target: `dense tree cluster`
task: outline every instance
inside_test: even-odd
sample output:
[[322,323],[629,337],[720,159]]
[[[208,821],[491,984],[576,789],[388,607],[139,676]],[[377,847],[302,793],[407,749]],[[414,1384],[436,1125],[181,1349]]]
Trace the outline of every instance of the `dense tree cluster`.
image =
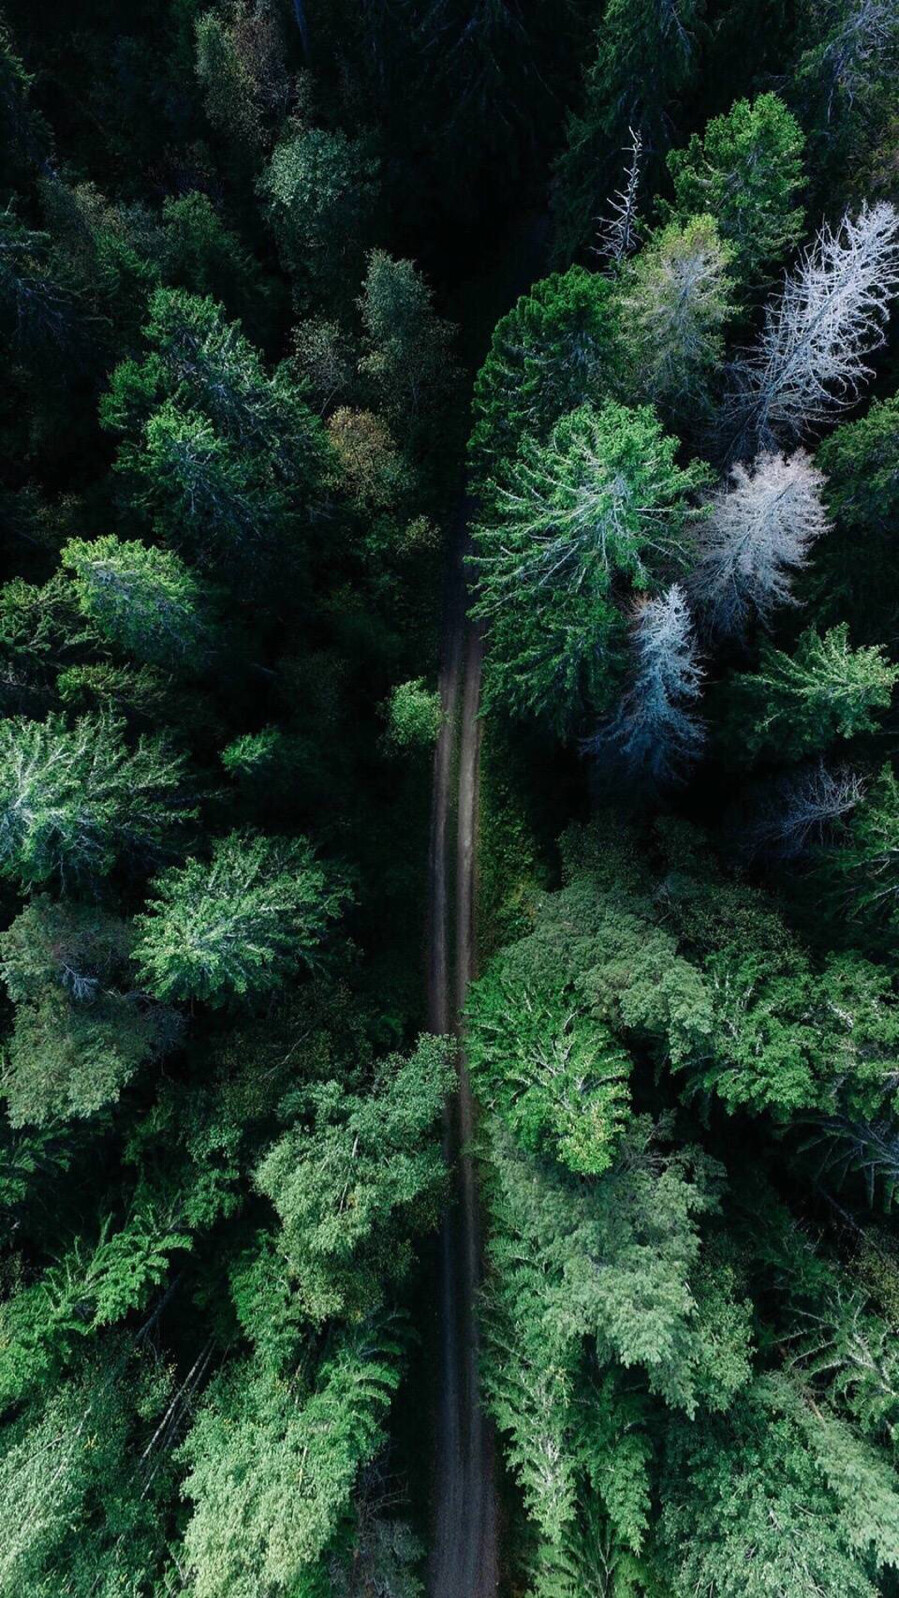
[[892,0],[613,0],[560,7],[549,0],[147,0],[139,6],[7,0],[0,24],[0,523],[0,1598],[422,1598],[427,1574],[437,1305],[432,1236],[450,1192],[441,1114],[456,1077],[456,1045],[422,1030],[430,768],[454,700],[436,685],[445,556],[466,554],[474,622],[485,638],[479,941],[485,960],[465,1020],[485,1212],[482,1386],[505,1462],[504,1581],[519,1598],[890,1598],[899,1592],[899,1237],[899,989],[899,795],[893,698],[899,672],[896,83],[899,23]]

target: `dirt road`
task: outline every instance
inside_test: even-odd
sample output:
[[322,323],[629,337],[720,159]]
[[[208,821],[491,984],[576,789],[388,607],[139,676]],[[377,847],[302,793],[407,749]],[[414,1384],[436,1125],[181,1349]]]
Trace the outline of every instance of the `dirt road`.
[[[431,1598],[494,1598],[497,1586],[496,1504],[492,1431],[481,1409],[478,1378],[479,1336],[477,1302],[481,1263],[480,1211],[475,1167],[466,1150],[473,1132],[473,1102],[464,1057],[460,1058],[458,1090],[446,1106],[445,1149],[455,1168],[454,1195],[442,1229],[440,1265],[440,1375],[437,1420],[435,1492],[436,1511],[430,1586]],[[464,572],[465,510],[460,513],[456,559],[447,594],[441,688],[446,719],[435,754],[429,888],[429,1021],[434,1032],[457,1032],[466,990],[474,970],[474,922],[480,726],[478,719],[482,649],[480,631],[467,620]]]

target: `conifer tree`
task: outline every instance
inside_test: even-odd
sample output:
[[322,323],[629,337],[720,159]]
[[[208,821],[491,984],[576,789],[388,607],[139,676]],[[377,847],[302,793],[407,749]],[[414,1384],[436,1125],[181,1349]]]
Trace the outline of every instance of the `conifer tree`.
[[700,693],[701,679],[688,604],[681,586],[673,583],[664,595],[637,603],[631,635],[633,675],[615,715],[591,743],[597,755],[606,748],[617,753],[632,778],[663,784],[681,779],[701,751],[705,732],[694,711]]
[[139,935],[134,954],[149,989],[163,1001],[197,999],[216,1004],[273,990],[299,965],[314,965],[321,942],[346,895],[331,883],[305,838],[279,839],[233,833],[214,842],[209,864],[193,857],[182,866],[172,868],[152,884],[155,897],[137,921]]
[[709,383],[723,356],[723,329],[732,312],[732,281],[728,274],[731,248],[720,239],[715,221],[707,215],[694,217],[682,226],[673,223],[660,230],[626,268],[622,285],[621,308],[622,344],[633,374],[633,385],[640,398],[650,400],[674,416],[682,407],[707,408]]
[[768,92],[753,100],[738,100],[727,114],[713,119],[707,125],[703,135],[693,134],[685,148],[670,151],[666,161],[675,189],[674,207],[666,205],[683,225],[699,213],[715,218],[721,238],[732,246],[734,274],[742,286],[753,285],[769,272],[799,240],[804,212],[795,202],[803,181],[802,155],[805,141],[798,122],[777,95]]
[[878,647],[852,649],[846,623],[821,634],[811,629],[801,635],[791,656],[764,640],[757,672],[734,674],[727,689],[735,745],[751,758],[763,752],[786,759],[821,753],[835,738],[850,738],[878,729],[874,712],[888,709],[899,671]]

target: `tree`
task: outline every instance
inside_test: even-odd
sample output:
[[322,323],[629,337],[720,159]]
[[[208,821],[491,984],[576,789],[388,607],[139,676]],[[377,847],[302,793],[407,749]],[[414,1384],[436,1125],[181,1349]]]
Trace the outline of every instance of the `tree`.
[[128,854],[143,866],[165,855],[171,833],[194,816],[187,797],[183,757],[170,752],[161,736],[141,737],[133,750],[125,744],[122,723],[104,715],[85,715],[70,728],[59,715],[51,715],[42,723],[14,717],[0,722],[0,872],[25,884],[103,876],[113,869],[117,856]]
[[61,551],[61,565],[73,573],[75,593],[82,613],[103,638],[146,664],[198,671],[208,662],[212,637],[202,588],[177,554],[134,541],[122,541],[110,535],[92,541],[70,540]]
[[814,242],[767,308],[764,326],[756,348],[735,363],[730,407],[743,449],[745,440],[769,448],[774,442],[795,438],[855,402],[871,371],[868,358],[883,342],[890,300],[899,285],[899,216],[892,205],[882,201],[871,208],[863,207],[854,218],[847,212],[835,232],[825,222]]
[[476,489],[502,472],[507,462],[514,459],[526,433],[542,441],[561,417],[588,401],[599,404],[619,389],[618,303],[614,288],[603,276],[573,265],[566,273],[555,273],[539,281],[495,326],[489,353],[476,378],[469,452]]
[[434,1130],[454,1080],[454,1049],[450,1040],[423,1035],[408,1059],[394,1054],[379,1064],[369,1091],[363,1096],[347,1091],[336,1081],[322,1081],[301,1094],[296,1105],[305,1115],[268,1151],[255,1176],[259,1187],[272,1201],[282,1223],[283,1248],[305,1316],[317,1326],[336,1316],[359,1320],[379,1308],[387,1285],[401,1279],[412,1261],[412,1238],[434,1225],[445,1193],[446,1166]]
[[825,479],[803,450],[788,457],[770,453],[760,454],[749,468],[739,463],[731,469],[729,486],[719,490],[711,501],[711,514],[699,533],[699,556],[689,580],[690,592],[710,632],[742,637],[753,619],[766,623],[776,606],[795,603],[790,575],[805,566],[811,546],[829,527],[822,499]]
[[776,94],[768,92],[753,100],[738,100],[727,114],[710,120],[703,135],[693,134],[685,148],[668,152],[667,165],[675,190],[674,206],[666,207],[683,225],[699,213],[714,217],[721,237],[731,245],[734,274],[743,289],[759,282],[798,242],[803,226],[803,209],[794,203],[803,183],[802,156],[805,142],[799,123]]
[[369,379],[381,408],[401,441],[413,439],[439,422],[458,375],[451,348],[456,332],[454,325],[438,317],[433,310],[433,294],[424,277],[411,261],[394,259],[382,250],[369,253],[359,306],[363,328],[363,351],[359,371]]
[[824,544],[813,582],[808,584],[817,619],[827,623],[843,621],[848,611],[854,635],[873,642],[892,635],[896,624],[896,602],[892,578],[894,526],[899,515],[899,398],[875,400],[862,418],[839,425],[817,448],[815,461],[826,476],[825,501],[835,529]]
[[134,956],[149,991],[164,1001],[197,999],[216,1004],[273,991],[300,965],[315,965],[318,949],[346,899],[345,891],[333,883],[304,838],[270,838],[235,832],[213,842],[211,862],[193,858],[157,877],[147,910],[135,919],[138,933]]
[[290,132],[278,143],[257,185],[269,216],[284,267],[291,276],[301,297],[317,296],[339,304],[346,299],[367,240],[376,201],[378,166],[365,140],[348,138],[342,131],[331,132],[312,128]]
[[883,924],[893,936],[899,926],[899,783],[891,766],[886,763],[864,794],[864,803],[858,804],[837,845],[824,861],[825,874],[848,894],[852,913],[876,925]]
[[715,221],[710,216],[696,216],[681,226],[672,223],[659,231],[624,270],[621,306],[622,340],[639,397],[656,403],[672,413],[682,406],[706,408],[710,381],[723,356],[723,327],[733,311],[729,268],[731,248],[720,239]]
[[690,614],[682,588],[674,583],[662,597],[640,601],[635,611],[631,646],[634,659],[634,674],[615,715],[591,743],[597,753],[608,748],[618,754],[632,777],[662,784],[682,779],[687,768],[698,758],[704,739],[704,730],[693,708],[700,694],[702,674],[697,661]]
[[568,114],[567,147],[556,163],[554,257],[565,265],[592,241],[611,160],[632,128],[639,133],[648,151],[659,152],[667,146],[670,132],[669,109],[690,82],[695,62],[694,30],[702,12],[698,0],[638,0],[638,4],[609,0],[596,35],[596,56],[587,71],[583,110]]
[[630,1060],[604,1024],[595,1020],[583,998],[569,981],[549,974],[542,980],[501,958],[473,989],[467,1011],[466,1048],[473,1081],[481,1102],[502,1116],[519,1144],[532,1153],[550,1152],[564,1165],[575,1172],[597,1175],[611,1167],[627,1121]]
[[805,44],[795,69],[795,91],[812,131],[813,148],[820,164],[820,182],[835,181],[843,188],[860,170],[863,181],[873,174],[883,140],[888,150],[894,102],[892,87],[899,62],[899,23],[889,0],[824,0],[824,4],[802,7],[800,42]]
[[357,1475],[384,1447],[386,1414],[399,1381],[399,1347],[389,1325],[367,1324],[335,1338],[312,1382],[300,1370],[285,1378],[253,1360],[236,1361],[215,1380],[179,1452],[189,1469],[183,1488],[193,1507],[184,1538],[183,1558],[198,1598],[256,1598],[261,1579],[275,1598],[286,1598],[312,1580],[351,1506]]
[[706,480],[706,470],[699,462],[682,469],[676,465],[677,440],[664,433],[651,408],[629,409],[610,402],[599,411],[585,405],[558,422],[545,445],[526,437],[519,455],[501,481],[491,484],[485,519],[474,529],[479,598],[474,612],[491,623],[487,693],[505,701],[517,713],[537,713],[561,725],[576,716],[581,706],[599,706],[608,688],[606,664],[620,625],[614,590],[627,581],[639,590],[651,586],[656,570],[685,562],[685,542],[699,514],[690,497]]
[[433,747],[445,719],[439,693],[428,689],[423,678],[396,685],[387,704],[387,737],[390,744],[401,749],[421,748],[427,750]]
[[144,1061],[161,1054],[178,1040],[176,1019],[129,989],[131,935],[127,924],[95,908],[41,898],[33,899],[0,938],[0,972],[15,1006],[14,1028],[7,1044],[2,1080],[12,1125],[43,1124],[72,1116],[87,1117],[115,1098]]
[[878,730],[873,712],[889,708],[899,669],[887,660],[882,647],[851,648],[847,623],[820,634],[812,628],[801,635],[791,656],[763,640],[757,672],[733,674],[726,688],[734,751],[752,759],[762,753],[792,759],[819,753],[837,738],[850,738]]
[[864,797],[865,781],[859,773],[844,765],[833,770],[820,761],[763,784],[750,798],[748,814],[742,817],[738,852],[748,859],[759,857],[782,861],[798,859],[831,840],[840,823],[856,809]]
[[364,513],[395,507],[408,494],[412,481],[412,474],[397,448],[387,426],[373,412],[340,406],[328,418],[328,436],[338,462],[337,480],[344,488],[354,505]]
[[101,406],[101,423],[123,439],[115,464],[135,504],[149,518],[162,541],[189,547],[208,564],[242,561],[244,575],[256,576],[260,552],[272,558],[294,542],[320,491],[330,455],[319,423],[302,400],[285,366],[270,375],[237,324],[227,322],[219,305],[175,290],[159,290],[152,296],[146,336],[151,351],[144,361],[125,360],[116,368]]
[[895,1475],[888,1461],[782,1375],[759,1378],[736,1405],[733,1414],[704,1428],[673,1427],[663,1476],[660,1561],[675,1598],[704,1592],[727,1598],[873,1598],[872,1576],[899,1559],[899,1500]]

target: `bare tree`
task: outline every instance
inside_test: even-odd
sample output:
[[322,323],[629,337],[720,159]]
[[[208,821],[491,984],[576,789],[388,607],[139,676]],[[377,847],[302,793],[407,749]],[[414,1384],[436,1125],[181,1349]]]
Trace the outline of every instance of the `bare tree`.
[[758,346],[735,363],[728,417],[736,435],[731,445],[736,454],[800,434],[856,400],[871,371],[867,359],[883,342],[890,300],[899,286],[899,215],[891,204],[882,202],[870,208],[865,205],[855,219],[846,213],[836,231],[824,224],[796,270],[769,305]]
[[865,781],[861,775],[846,767],[831,770],[821,763],[768,784],[761,794],[747,823],[741,828],[740,851],[746,858],[765,857],[778,860],[797,859],[815,845],[825,841],[831,827],[854,810],[865,796]]
[[661,785],[681,780],[690,764],[699,756],[704,740],[704,729],[693,708],[700,695],[702,675],[698,662],[689,609],[683,589],[676,582],[661,597],[643,600],[635,610],[631,642],[636,674],[614,717],[587,746],[595,753],[614,749],[632,776],[645,777]]
[[791,592],[791,574],[807,563],[809,548],[829,528],[821,494],[826,479],[802,449],[789,457],[771,453],[761,454],[750,467],[739,464],[731,470],[729,488],[722,488],[712,501],[711,515],[699,532],[699,559],[690,579],[690,591],[710,632],[740,637],[753,617],[765,622],[777,605],[796,603]]
[[600,219],[598,226],[598,242],[594,252],[616,266],[636,249],[639,243],[641,227],[637,204],[642,171],[642,135],[629,128],[630,145],[623,148],[628,158],[624,174],[624,186],[609,199],[610,216]]

